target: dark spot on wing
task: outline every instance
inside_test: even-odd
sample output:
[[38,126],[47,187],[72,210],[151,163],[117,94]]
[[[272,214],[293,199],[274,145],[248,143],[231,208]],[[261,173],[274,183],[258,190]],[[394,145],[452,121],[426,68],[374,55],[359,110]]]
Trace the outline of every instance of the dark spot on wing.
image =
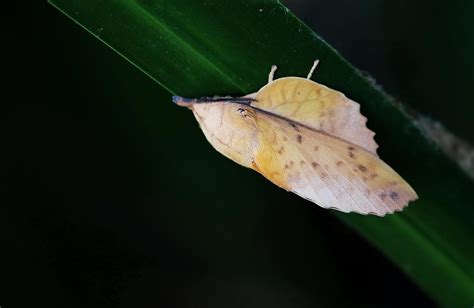
[[317,163],[315,162],[312,162],[312,167],[316,169],[317,168],[321,166]]
[[277,152],[277,153],[281,155],[281,153],[282,155],[284,151],[284,147],[282,145]]
[[349,154],[348,154],[350,158],[354,159],[354,155],[353,152],[349,151]]
[[341,165],[342,167],[343,162],[339,160],[339,161],[336,162],[336,166],[340,167]]
[[300,132],[299,128],[296,124],[292,122],[288,122],[290,126],[296,130],[298,132]]
[[368,178],[364,176],[363,175],[362,180],[365,182],[369,181],[368,180]]
[[294,161],[290,161],[290,165],[293,166],[294,165]]
[[389,194],[390,197],[393,201],[397,201],[399,197],[398,193],[393,191]]
[[383,192],[379,194],[379,196],[382,201],[385,200],[386,196],[386,193]]
[[322,173],[321,174],[321,178],[322,180],[326,180],[328,178],[328,174],[324,172]]
[[319,149],[319,147],[318,146],[314,146],[314,151],[318,151]]
[[379,175],[375,173],[372,173],[370,176],[371,179],[373,179],[377,177]]
[[367,167],[366,167],[363,165],[358,165],[358,169],[363,172],[366,172],[367,171]]
[[302,135],[297,135],[297,141],[298,143],[302,143]]
[[353,151],[356,149],[352,146],[349,146],[348,149],[349,151]]
[[286,163],[284,167],[286,168],[284,169],[289,169],[291,167],[287,164]]

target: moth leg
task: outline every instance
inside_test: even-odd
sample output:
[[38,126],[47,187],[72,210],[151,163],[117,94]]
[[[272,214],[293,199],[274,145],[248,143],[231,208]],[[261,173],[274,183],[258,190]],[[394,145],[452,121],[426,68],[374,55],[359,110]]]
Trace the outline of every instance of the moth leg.
[[268,77],[268,83],[272,82],[274,77],[274,74],[277,69],[277,66],[276,65],[272,65],[271,70]]
[[317,66],[319,62],[318,58],[317,60],[314,61],[313,66],[312,66],[310,71],[307,76],[307,79],[310,79],[311,78],[313,73]]

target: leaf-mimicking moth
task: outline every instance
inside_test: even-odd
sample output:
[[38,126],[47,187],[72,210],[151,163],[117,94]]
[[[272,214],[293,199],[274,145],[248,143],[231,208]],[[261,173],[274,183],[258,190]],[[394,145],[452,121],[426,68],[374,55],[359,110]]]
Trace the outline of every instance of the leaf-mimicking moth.
[[330,208],[345,212],[356,212],[362,214],[372,214],[380,216],[400,210],[410,202],[417,199],[417,194],[403,178],[379,158],[373,132],[366,127],[366,118],[361,115],[359,104],[348,98],[342,93],[310,80],[318,61],[315,62],[306,78],[288,77],[273,80],[276,66],[272,66],[267,84],[257,92],[241,97],[218,97],[195,99],[188,99],[176,96],[172,99],[177,105],[186,107],[192,110],[207,139],[217,151],[241,165],[255,170],[275,184],[325,208]]

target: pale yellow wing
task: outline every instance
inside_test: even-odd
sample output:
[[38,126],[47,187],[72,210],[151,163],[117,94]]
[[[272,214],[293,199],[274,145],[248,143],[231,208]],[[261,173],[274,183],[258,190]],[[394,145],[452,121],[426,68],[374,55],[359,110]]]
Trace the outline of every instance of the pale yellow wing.
[[253,162],[253,168],[277,185],[317,204],[325,208],[331,208],[346,212],[355,212],[363,214],[373,214],[381,216],[400,210],[407,205],[409,201],[417,199],[416,193],[403,178],[374,154],[359,146],[314,130],[303,125],[286,120],[264,112],[257,112],[257,123],[259,130],[259,140],[260,146]]
[[360,114],[360,105],[349,99],[342,93],[307,79],[296,77],[286,77],[271,82],[260,89],[257,93],[252,95],[256,100],[251,106],[262,109],[319,130],[348,141],[359,146],[376,155],[377,145],[373,139],[374,133],[366,127],[366,118]]

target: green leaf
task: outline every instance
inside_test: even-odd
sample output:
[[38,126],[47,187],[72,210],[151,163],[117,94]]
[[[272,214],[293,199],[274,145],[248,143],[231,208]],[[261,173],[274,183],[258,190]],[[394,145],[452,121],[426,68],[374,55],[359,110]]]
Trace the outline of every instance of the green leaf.
[[[362,113],[369,118],[368,126],[377,133],[376,140],[380,144],[379,155],[412,185],[421,198],[402,212],[384,218],[336,213],[338,217],[363,235],[396,264],[439,304],[448,307],[468,307],[474,303],[474,248],[472,244],[474,208],[472,194],[474,187],[472,180],[427,137],[421,131],[416,121],[406,114],[394,100],[360,73],[278,1],[206,1],[184,0],[177,1],[127,0],[51,0],[52,4],[172,93],[192,97],[218,94],[223,95],[243,95],[257,90],[264,85],[271,65],[278,64],[277,76],[305,76],[315,58],[321,59],[314,80],[341,91],[361,104]],[[172,102],[155,102],[160,105]]]

